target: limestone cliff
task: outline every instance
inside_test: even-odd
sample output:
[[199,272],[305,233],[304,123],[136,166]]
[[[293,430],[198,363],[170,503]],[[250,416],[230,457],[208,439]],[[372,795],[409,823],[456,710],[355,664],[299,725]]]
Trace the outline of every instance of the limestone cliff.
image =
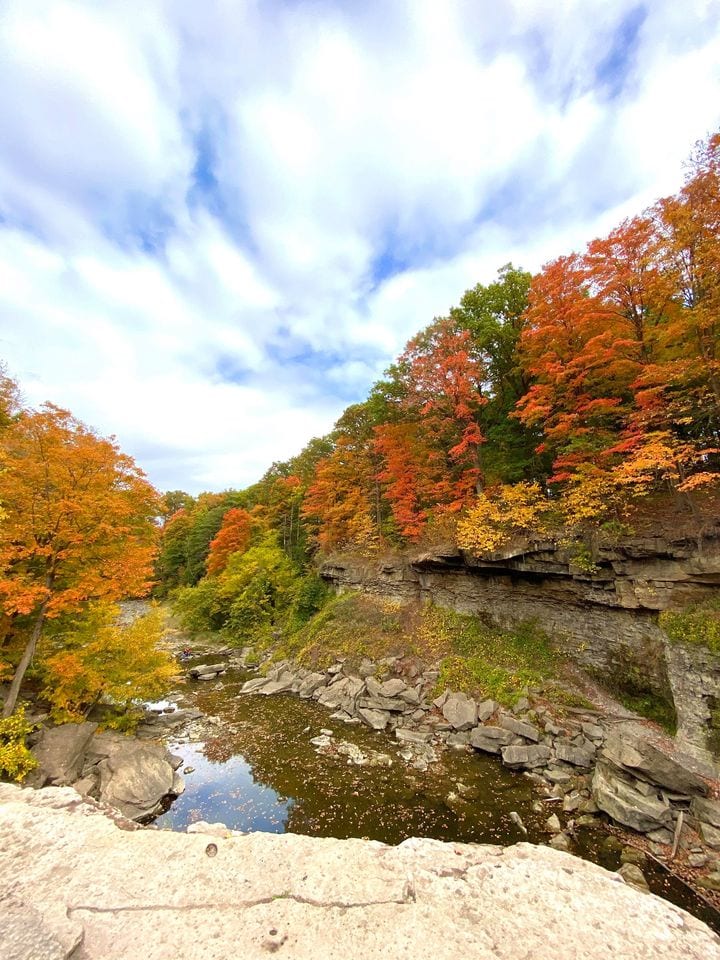
[[325,839],[260,833],[215,838],[141,829],[110,816],[66,787],[33,791],[0,784],[0,951],[4,960],[167,960],[226,960],[231,957],[261,958],[273,953],[286,958],[392,960],[430,955],[436,960],[455,960],[460,956],[486,960],[563,960],[571,958],[630,960],[720,960],[720,940],[700,921],[667,902],[626,885],[620,876],[556,850],[524,844],[506,848],[413,839],[393,848],[374,841]]
[[501,627],[511,627],[524,620],[536,620],[577,663],[605,680],[646,688],[673,700],[678,718],[678,740],[705,760],[711,755],[712,715],[720,706],[720,659],[703,646],[671,643],[658,622],[658,613],[716,596],[720,590],[720,536],[715,532],[708,537],[671,539],[662,537],[628,539],[617,545],[598,546],[591,566],[581,565],[571,549],[552,541],[524,541],[483,557],[473,557],[449,546],[413,556],[407,555],[371,560],[348,556],[332,558],[322,566],[322,575],[339,589],[359,589],[380,595],[406,599],[427,599],[462,612],[482,614]]

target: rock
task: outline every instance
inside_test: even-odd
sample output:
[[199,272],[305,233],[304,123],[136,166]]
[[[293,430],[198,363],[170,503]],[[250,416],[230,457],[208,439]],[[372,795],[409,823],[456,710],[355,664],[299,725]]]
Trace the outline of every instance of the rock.
[[545,732],[553,736],[559,736],[562,732],[561,728],[555,724],[551,722],[546,722],[544,725]]
[[[4,784],[0,786],[0,889],[37,910],[24,926],[50,930],[55,938],[72,923],[75,941],[62,941],[66,958],[79,949],[84,960],[203,960],[241,956],[256,960],[273,953],[292,960],[362,956],[363,960],[397,960],[431,953],[434,960],[496,956],[495,943],[503,960],[538,958],[600,960],[651,957],[655,960],[720,960],[720,942],[707,926],[678,907],[655,897],[645,897],[600,867],[557,850],[523,843],[507,848],[415,838],[391,847],[376,842],[257,833],[227,838],[143,829],[129,835],[72,790],[31,791]],[[45,960],[42,953],[29,953],[33,960]],[[211,841],[218,855],[206,855]],[[7,922],[4,901],[0,923]]]
[[692,801],[690,807],[691,814],[701,821],[709,824],[720,829],[720,801],[705,798],[695,797]]
[[369,697],[360,697],[357,701],[357,708],[361,707],[367,709],[402,713],[408,710],[409,706],[406,702],[398,698],[388,698],[380,696],[371,696]]
[[404,688],[406,689],[400,691],[397,695],[402,700],[411,705],[416,706],[420,703],[420,695],[417,689],[409,687]]
[[569,784],[573,779],[572,775],[565,769],[550,766],[544,771],[544,775],[547,779],[556,784]]
[[319,750],[327,750],[332,744],[332,736],[325,734],[321,734],[318,736],[313,738],[309,741],[311,745],[315,747]]
[[510,716],[505,715],[500,718],[499,724],[501,728],[508,730],[516,735],[535,742],[540,741],[540,731],[534,726]]
[[715,850],[720,849],[720,829],[717,828],[707,823],[701,822],[700,825],[700,833],[705,844]]
[[705,889],[713,891],[720,891],[720,872],[715,872],[703,877],[698,878],[697,882],[699,886]]
[[627,770],[638,779],[643,779],[684,796],[706,796],[708,788],[704,780],[652,745],[638,737],[623,733],[615,732],[606,740],[602,753],[604,758],[619,768]]
[[382,711],[358,707],[357,714],[368,726],[375,730],[381,731],[386,729],[390,717],[389,713]]
[[186,766],[183,770],[183,774],[187,775],[193,773],[195,770],[195,768],[191,766]]
[[292,675],[288,674],[277,680],[272,680],[268,682],[256,692],[260,694],[265,695],[270,695],[291,692],[295,679]]
[[442,709],[447,699],[450,695],[450,691],[445,690],[433,701],[433,705],[437,707],[438,709]]
[[595,759],[595,748],[591,746],[587,747],[583,747],[575,745],[567,741],[555,740],[555,752],[558,759],[576,766],[588,768],[592,767]]
[[625,882],[644,893],[650,893],[649,887],[644,875],[638,866],[634,863],[626,862],[616,871],[618,875],[622,877]]
[[577,792],[573,791],[565,796],[562,803],[562,808],[564,812],[573,812],[579,809],[582,804],[584,798]]
[[511,745],[502,747],[501,751],[503,763],[508,766],[521,766],[530,768],[534,767],[541,766],[548,760],[551,754],[550,748],[544,744],[532,744],[528,745]]
[[203,664],[192,667],[188,672],[190,677],[197,679],[205,678],[209,676],[212,677],[226,672],[227,666],[225,663],[218,663],[214,664]]
[[548,846],[560,851],[569,852],[571,849],[571,844],[570,839],[565,833],[561,832],[556,835],[548,842]]
[[178,785],[176,775],[165,748],[160,744],[136,741],[128,738],[128,742],[122,748],[114,750],[112,754],[97,765],[100,776],[99,799],[118,809],[123,815],[133,820],[145,819],[155,813],[164,797],[175,792]]
[[380,685],[380,696],[391,698],[395,697],[408,690],[407,684],[402,679],[390,679]]
[[70,960],[84,940],[84,927],[78,920],[56,916],[45,917],[32,903],[18,899],[11,895],[5,895],[0,901],[0,942],[3,960]]
[[672,812],[667,800],[643,794],[634,787],[631,779],[619,775],[608,763],[598,763],[595,769],[592,784],[593,798],[599,809],[605,812],[615,820],[640,832],[646,832],[660,828],[669,828],[672,824]]
[[502,747],[511,744],[514,738],[513,734],[499,727],[489,726],[480,726],[473,728],[470,732],[470,744],[475,748],[484,752],[499,754]]
[[638,865],[645,863],[647,858],[644,851],[631,846],[625,846],[621,853],[621,862],[624,864],[629,863]]
[[373,662],[366,658],[361,661],[358,668],[358,674],[361,678],[365,679],[374,675],[376,671],[376,667]]
[[428,743],[432,738],[432,733],[428,731],[424,731],[400,727],[397,727],[394,732],[397,740],[406,743]]
[[549,830],[554,833],[558,833],[562,832],[562,826],[560,820],[556,814],[552,814],[546,821],[546,825]]
[[211,823],[201,820],[188,825],[186,829],[186,834],[197,834],[215,837],[226,838],[232,836],[232,831],[224,824],[220,822]]
[[85,723],[70,723],[43,729],[32,751],[38,761],[38,766],[31,777],[33,785],[42,786],[48,783],[54,785],[65,786],[73,783],[79,779],[83,767],[86,751],[97,728],[97,723],[83,722]]
[[333,710],[341,708],[350,713],[354,712],[355,704],[355,699],[364,686],[364,682],[358,678],[344,677],[342,679],[326,687],[322,688],[317,699],[320,704]]
[[266,684],[270,682],[266,677],[259,677],[246,681],[240,689],[240,693],[254,693],[260,691]]
[[337,753],[348,757],[348,763],[358,766],[365,766],[368,762],[368,758],[364,752],[356,745],[350,742],[344,741],[339,741],[336,747]]
[[670,845],[673,841],[673,831],[669,829],[661,828],[649,831],[647,831],[647,838],[656,844],[660,844],[664,846]]
[[470,731],[454,731],[447,734],[445,742],[446,742],[448,746],[459,749],[467,747],[470,742]]
[[708,861],[708,857],[704,854],[700,853],[690,853],[687,858],[688,865],[693,868],[701,868],[707,865]]
[[530,708],[530,704],[529,700],[525,697],[521,697],[515,704],[512,708],[513,713],[516,714],[522,713]]
[[477,724],[477,706],[474,700],[461,693],[451,693],[445,701],[442,707],[443,717],[457,730],[469,730]]
[[493,700],[490,699],[483,701],[477,705],[477,715],[479,723],[485,723],[493,714],[497,709],[497,705]]
[[583,721],[582,726],[583,733],[589,738],[595,740],[599,740],[604,738],[604,728],[596,724]]
[[99,783],[99,778],[97,774],[93,773],[74,782],[71,786],[82,796],[89,796],[97,799]]
[[528,832],[526,827],[519,814],[515,811],[511,811],[509,815],[511,821],[516,824],[523,834],[527,835]]
[[310,699],[316,691],[325,686],[327,682],[326,678],[322,673],[314,672],[307,675],[301,682],[297,692],[300,698],[305,699]]

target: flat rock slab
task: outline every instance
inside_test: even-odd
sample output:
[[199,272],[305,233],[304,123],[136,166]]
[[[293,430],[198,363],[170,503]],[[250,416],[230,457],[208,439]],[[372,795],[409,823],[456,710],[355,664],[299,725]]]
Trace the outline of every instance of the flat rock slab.
[[394,848],[373,841],[325,839],[257,833],[226,838],[147,830],[123,831],[97,807],[69,789],[24,790],[0,784],[0,899],[11,887],[15,901],[35,906],[26,921],[39,924],[57,943],[67,936],[68,922],[82,927],[82,960],[222,960],[234,956],[257,960],[273,953],[294,960],[342,960],[359,955],[365,960],[393,960],[430,955],[436,960],[471,957],[475,960],[608,960],[720,960],[720,940],[699,920],[653,895],[643,895],[603,869],[563,852],[522,843],[508,848],[411,839]]

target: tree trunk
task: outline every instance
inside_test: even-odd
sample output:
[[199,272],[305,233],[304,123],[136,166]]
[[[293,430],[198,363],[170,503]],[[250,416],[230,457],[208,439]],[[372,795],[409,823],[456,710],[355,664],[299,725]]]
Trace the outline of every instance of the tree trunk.
[[17,666],[3,710],[3,717],[7,718],[14,712],[23,678],[31,661],[43,628],[48,600],[45,600],[41,606],[30,637],[20,662]]

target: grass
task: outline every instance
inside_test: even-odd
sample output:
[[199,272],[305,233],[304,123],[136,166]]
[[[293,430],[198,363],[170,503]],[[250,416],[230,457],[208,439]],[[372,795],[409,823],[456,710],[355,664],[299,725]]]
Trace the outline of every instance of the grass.
[[660,616],[660,623],[672,642],[706,646],[713,653],[720,655],[720,598],[713,599],[689,606],[682,611],[665,611]]
[[340,656],[357,663],[364,658],[377,661],[389,656],[411,656],[425,663],[440,663],[437,691],[449,688],[496,700],[507,706],[512,706],[528,687],[538,686],[556,673],[557,659],[548,637],[532,623],[526,623],[511,631],[501,631],[489,626],[476,616],[458,613],[435,605],[396,601],[361,593],[347,593],[331,598],[311,620],[295,631],[289,631],[273,647],[272,660],[291,659],[319,669],[324,669]]

